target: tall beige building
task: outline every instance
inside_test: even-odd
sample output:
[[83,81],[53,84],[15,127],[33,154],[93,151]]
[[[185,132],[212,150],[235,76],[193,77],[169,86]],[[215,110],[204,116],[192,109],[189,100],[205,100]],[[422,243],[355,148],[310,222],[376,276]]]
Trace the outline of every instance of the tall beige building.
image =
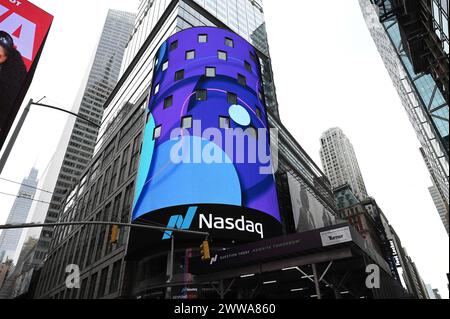
[[330,181],[333,189],[335,189],[346,184],[350,186],[354,194],[359,200],[363,200],[368,197],[366,189],[353,146],[340,128],[332,128],[323,133],[321,140],[321,146],[320,153],[323,170]]

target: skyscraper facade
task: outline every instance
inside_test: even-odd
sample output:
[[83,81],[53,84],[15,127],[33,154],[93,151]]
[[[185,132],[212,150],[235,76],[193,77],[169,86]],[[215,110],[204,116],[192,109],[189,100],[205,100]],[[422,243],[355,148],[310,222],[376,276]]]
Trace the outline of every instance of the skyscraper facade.
[[[134,25],[135,14],[114,10],[109,10],[95,54],[78,111],[81,116],[99,125],[101,124],[103,113],[103,106],[116,84],[118,80],[126,45]],[[99,128],[81,119],[77,118],[73,127],[62,163],[48,211],[44,222],[56,222],[65,193],[77,182],[93,155]],[[34,256],[37,264],[41,263],[46,253],[53,234],[53,228],[46,227],[42,230]]]
[[[418,48],[427,48],[424,43],[414,47],[411,42],[415,39],[419,41],[424,41],[426,35],[419,32],[422,28],[422,22],[417,22],[416,37],[409,37],[404,27],[405,19],[399,12],[404,12],[404,8],[398,8],[392,1],[360,0],[360,5],[369,30],[384,62],[390,76],[422,146],[422,152],[431,174],[432,179],[441,197],[449,205],[449,118],[448,93],[443,86],[442,76],[449,71],[437,74],[431,70],[442,67],[429,61],[422,69],[417,67],[418,60],[423,62],[426,60],[417,55],[412,56],[411,52]],[[431,26],[442,39],[438,46],[443,50],[447,50],[438,60],[447,59],[448,66],[448,1],[427,1],[433,8],[433,14],[436,18]],[[415,12],[417,5],[423,1],[397,2],[397,4],[413,5],[410,12]],[[447,23],[447,27],[442,28],[442,33],[439,26]],[[436,53],[429,52],[430,56]]]
[[[23,179],[22,183],[7,220],[6,224],[15,224],[26,223],[28,216],[35,194],[38,181],[38,171],[34,167],[30,172],[29,176]],[[9,259],[14,260],[23,230],[21,229],[13,229],[9,230],[3,230],[0,236],[0,263]]]
[[447,235],[449,232],[449,217],[448,210],[446,207],[445,203],[439,193],[437,187],[433,186],[428,189],[438,212],[444,226],[447,232]]
[[351,143],[340,128],[333,128],[323,133],[321,140],[321,146],[320,153],[323,169],[326,175],[329,179],[334,190],[335,189],[346,184],[350,186],[354,194],[359,200],[363,200],[367,197],[367,193],[363,178],[361,173],[354,149]]
[[403,268],[404,272],[403,274],[405,278],[407,277],[406,283],[409,283],[408,290],[415,298],[420,299],[428,299],[428,296],[426,288],[422,278],[420,275],[416,265],[408,254],[406,257],[406,266]]
[[[271,144],[274,153],[280,153],[277,176],[289,173],[301,187],[322,217],[336,212],[335,201],[327,178],[279,121],[275,90],[273,80],[261,1],[240,0],[236,1],[141,0],[132,36],[128,43],[120,79],[105,104],[105,112],[93,159],[81,176],[79,183],[68,192],[59,216],[59,221],[93,221],[130,222],[136,186],[142,187],[137,179],[137,167],[144,154],[142,148],[146,124],[149,120],[146,115],[150,92],[158,92],[159,86],[151,86],[155,65],[172,72],[170,60],[167,65],[159,54],[167,39],[179,31],[195,27],[213,26],[223,29],[233,37],[242,37],[255,47],[256,56],[247,52],[248,63],[238,64],[246,73],[260,65],[263,91],[257,96],[267,107],[268,126],[278,128],[279,136]],[[166,275],[169,271],[169,250],[155,255],[141,256],[139,260],[127,260],[130,229],[122,226],[111,241],[112,226],[84,226],[55,228],[48,255],[42,270],[34,297],[41,298],[108,298],[148,296],[159,297],[159,291],[154,295],[149,290],[154,287],[170,290],[172,285],[167,283]],[[184,282],[192,280],[192,275],[183,273],[192,250],[178,244],[173,269],[174,277],[182,280],[179,286],[184,287]],[[81,273],[81,289],[67,289],[64,283],[65,267],[69,264],[79,265]],[[216,52],[211,59],[236,63],[231,52],[227,54],[226,50],[233,50],[233,41],[221,42],[222,52]],[[177,63],[188,63],[189,59],[195,59],[197,53],[191,47]],[[283,231],[289,228],[286,221],[293,217],[283,210],[281,218]],[[176,100],[166,99],[163,106],[170,112]],[[204,33],[192,46],[197,47],[209,39]],[[186,43],[170,44],[172,50],[181,50]],[[246,80],[236,75],[232,83],[241,85]],[[158,139],[164,132],[155,128],[153,138]],[[174,75],[177,80],[182,81],[184,74],[181,70]],[[214,68],[208,68],[208,78],[215,77]],[[209,95],[198,94],[198,101],[204,101]],[[219,123],[222,128],[230,123],[225,119]],[[289,197],[289,187],[285,187],[288,193],[280,191],[281,195]],[[229,94],[230,101],[236,100],[236,95]],[[183,125],[191,126],[186,118]],[[324,221],[320,220],[317,224],[323,225]],[[255,111],[256,116],[262,115]]]

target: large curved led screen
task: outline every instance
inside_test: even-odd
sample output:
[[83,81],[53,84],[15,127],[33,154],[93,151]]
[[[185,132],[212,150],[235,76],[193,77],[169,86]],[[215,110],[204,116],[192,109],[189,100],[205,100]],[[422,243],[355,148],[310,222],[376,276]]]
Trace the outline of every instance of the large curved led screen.
[[[253,47],[241,37],[227,30],[210,27],[199,27],[181,31],[172,36],[160,47],[154,62],[154,72],[148,107],[147,121],[139,167],[133,213],[133,222],[152,222],[172,228],[210,232],[212,240],[249,241],[280,235],[281,227],[279,210],[271,157],[269,132],[261,79],[259,59]],[[146,241],[169,239],[172,235],[169,230],[162,234],[147,234]]]

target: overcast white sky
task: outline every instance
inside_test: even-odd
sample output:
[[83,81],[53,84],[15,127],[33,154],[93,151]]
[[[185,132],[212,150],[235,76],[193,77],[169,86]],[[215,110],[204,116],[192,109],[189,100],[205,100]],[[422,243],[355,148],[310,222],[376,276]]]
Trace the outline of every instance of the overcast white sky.
[[[322,132],[331,127],[340,127],[353,143],[369,194],[375,198],[401,238],[403,244],[416,263],[425,282],[440,290],[443,297],[448,298],[446,274],[449,270],[449,240],[428,191],[431,181],[419,151],[420,145],[364,22],[357,0],[335,1],[289,1],[289,5],[280,5],[280,1],[264,0],[269,41],[282,122],[320,167],[319,142]],[[86,1],[34,0],[33,2],[55,16],[54,23],[28,96],[36,100],[46,95],[47,102],[71,109],[92,56],[109,8],[135,11],[139,0],[106,0]],[[20,181],[27,175],[33,165],[44,171],[55,150],[67,119],[66,115],[53,111],[34,108],[30,114],[4,171],[2,177]],[[0,224],[5,222],[14,199],[0,195]],[[0,191],[15,194],[19,187],[0,180]]]

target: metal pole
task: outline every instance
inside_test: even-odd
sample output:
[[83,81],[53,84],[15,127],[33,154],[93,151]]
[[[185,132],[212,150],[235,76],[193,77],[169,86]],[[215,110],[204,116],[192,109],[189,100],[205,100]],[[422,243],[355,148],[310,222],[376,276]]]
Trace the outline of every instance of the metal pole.
[[223,300],[224,300],[225,295],[224,288],[224,284],[223,279],[220,279],[219,285],[220,299]]
[[315,287],[316,291],[317,299],[322,299],[321,297],[321,293],[320,288],[318,275],[317,271],[316,264],[312,264],[312,268],[313,272]]
[[0,160],[0,174],[1,174],[7,161],[11,151],[13,147],[27,116],[29,112],[30,108],[30,107],[33,103],[33,99],[30,99],[20,118],[10,139]]
[[83,120],[97,128],[101,127],[100,125],[84,117],[79,114],[57,107],[50,105],[37,102],[33,102],[31,98],[20,118],[18,123],[10,139],[0,160],[0,174],[1,174],[16,140],[18,135],[29,112],[31,105],[41,106],[42,107],[60,111],[71,115],[82,120]]
[[[168,284],[171,284],[173,277],[174,256],[174,236],[172,233],[171,240],[171,249],[169,255],[169,260],[167,270],[169,277],[169,278],[167,281]],[[172,290],[171,286],[168,286],[166,290],[166,299],[171,299],[172,297]]]
[[181,233],[199,236],[208,236],[210,233],[204,232],[178,229],[146,225],[139,224],[121,223],[114,222],[92,221],[87,221],[83,222],[74,222],[52,223],[44,223],[40,224],[36,223],[26,224],[12,224],[0,225],[0,230],[7,229],[35,228],[46,227],[70,226],[89,225],[114,225],[133,228],[139,228],[155,230],[164,231],[162,232],[169,231],[176,233]]
[[40,103],[31,103],[34,105],[59,111],[72,115],[75,117],[76,117],[89,123],[97,128],[98,128],[102,127],[98,124],[84,117],[79,114],[54,106],[46,104]]

